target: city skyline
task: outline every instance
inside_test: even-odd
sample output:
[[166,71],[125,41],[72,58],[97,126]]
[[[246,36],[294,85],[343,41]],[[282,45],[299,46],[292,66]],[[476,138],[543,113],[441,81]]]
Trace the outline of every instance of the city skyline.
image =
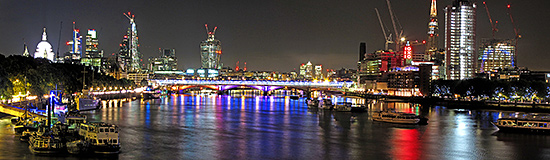
[[[49,41],[57,53],[60,22],[63,22],[59,51],[61,55],[68,50],[63,42],[70,38],[73,20],[81,30],[96,29],[100,43],[99,49],[104,49],[106,57],[118,52],[119,44],[128,27],[128,21],[122,13],[131,12],[136,15],[140,37],[140,49],[145,60],[156,55],[158,48],[173,48],[177,50],[179,69],[200,68],[200,43],[204,38],[204,24],[208,23],[219,27],[220,31],[215,37],[224,43],[224,52],[221,61],[224,65],[233,68],[236,61],[247,62],[249,70],[297,71],[300,63],[314,61],[331,69],[348,68],[356,68],[359,42],[367,42],[367,54],[384,48],[384,38],[373,8],[378,8],[386,26],[391,25],[385,0],[374,1],[325,2],[309,1],[233,1],[229,2],[219,1],[180,2],[162,1],[106,1],[86,2],[58,1],[36,2],[32,1],[0,2],[0,9],[5,13],[0,15],[0,35],[4,35],[0,43],[0,53],[7,55],[22,54],[24,41],[29,46],[29,50],[33,51],[41,38],[43,26],[47,28]],[[518,64],[533,70],[550,70],[550,64],[545,64],[544,43],[549,40],[550,31],[544,29],[542,20],[549,18],[550,14],[536,7],[548,6],[549,2],[539,1],[522,2],[518,0],[511,0],[513,16],[522,36],[518,44]],[[408,2],[392,0],[392,7],[404,30],[404,34],[411,40],[426,40],[427,24],[429,17],[431,0]],[[487,2],[492,18],[499,21],[496,38],[513,38],[514,32],[505,8],[507,3],[494,0]],[[477,5],[477,40],[491,37],[491,27],[484,7],[479,0]],[[443,26],[444,16],[443,8],[451,4],[451,0],[438,0],[437,5],[439,27]],[[439,37],[439,48],[443,47],[443,37]],[[443,35],[443,31],[440,27],[439,36]],[[414,52],[423,52],[422,48]]]

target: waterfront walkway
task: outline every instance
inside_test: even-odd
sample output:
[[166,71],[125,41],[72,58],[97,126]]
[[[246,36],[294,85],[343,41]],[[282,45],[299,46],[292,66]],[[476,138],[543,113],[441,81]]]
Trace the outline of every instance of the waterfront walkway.
[[[25,113],[25,109],[23,108],[18,107],[5,104],[0,104],[0,112],[3,113],[18,117],[22,117]],[[46,111],[40,110],[33,110],[36,112],[30,112],[30,111],[27,113],[34,117],[42,118],[46,118],[46,116],[44,116],[45,112]]]

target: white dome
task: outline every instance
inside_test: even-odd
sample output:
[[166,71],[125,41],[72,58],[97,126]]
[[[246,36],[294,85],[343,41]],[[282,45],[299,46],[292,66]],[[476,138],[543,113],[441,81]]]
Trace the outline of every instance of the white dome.
[[52,45],[48,42],[47,41],[45,29],[44,27],[43,37],[42,35],[42,41],[38,43],[36,51],[34,55],[34,58],[45,58],[51,60],[49,61],[54,61],[55,55],[53,52]]

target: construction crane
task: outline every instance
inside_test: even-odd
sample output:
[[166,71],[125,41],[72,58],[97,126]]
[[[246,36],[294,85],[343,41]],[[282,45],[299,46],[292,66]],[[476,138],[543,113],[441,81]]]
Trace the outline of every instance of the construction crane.
[[510,18],[514,29],[515,37],[514,43],[515,43],[514,45],[515,49],[515,53],[513,59],[514,57],[512,64],[513,62],[513,66],[517,66],[517,44],[520,37],[521,39],[521,35],[519,33],[519,29],[517,29],[517,28],[514,21],[511,11],[511,5],[509,4],[508,3],[507,8],[508,14]]
[[387,35],[386,30],[388,28],[384,27],[382,20],[381,20],[379,12],[377,8],[375,8],[376,13],[378,17],[379,22],[385,38],[385,48],[384,48],[387,52],[388,48],[388,45],[391,43],[393,43],[391,36],[392,37],[391,31],[389,35]]
[[483,2],[484,5],[489,19],[491,24],[492,30],[492,37],[494,40],[495,36],[495,32],[499,32],[498,31],[497,27],[498,21],[497,22],[496,20],[494,24],[492,19],[486,3],[487,2]]
[[131,12],[127,12],[129,13],[123,13],[132,23],[134,20],[134,15],[131,15]]
[[205,27],[208,35],[212,34],[213,36],[215,34],[217,27],[218,26],[214,27],[214,28],[212,32],[210,32],[208,27],[206,23],[205,26]]
[[[400,24],[400,32],[398,32],[396,25],[396,20],[397,18],[394,16],[393,11],[391,7],[390,1],[388,0],[386,0],[388,8],[390,15],[390,19],[391,17],[393,27],[395,34],[395,39],[396,41],[400,39],[403,41],[405,40],[401,38],[402,36],[403,30]],[[395,43],[396,45],[395,51],[399,51],[400,46],[399,48],[400,43]],[[397,23],[399,23],[398,20],[397,21]]]

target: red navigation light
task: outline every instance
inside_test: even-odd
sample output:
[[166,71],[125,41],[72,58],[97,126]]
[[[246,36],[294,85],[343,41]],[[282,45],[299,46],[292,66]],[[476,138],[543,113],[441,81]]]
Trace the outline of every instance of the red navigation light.
[[70,45],[69,40],[68,42],[67,40],[66,45]]
[[[426,44],[426,41],[424,40],[421,42],[424,44]],[[433,34],[430,34],[430,36],[433,36]]]
[[122,44],[118,44],[121,46],[122,46]]
[[509,3],[507,6],[507,8],[510,8],[511,7]]

